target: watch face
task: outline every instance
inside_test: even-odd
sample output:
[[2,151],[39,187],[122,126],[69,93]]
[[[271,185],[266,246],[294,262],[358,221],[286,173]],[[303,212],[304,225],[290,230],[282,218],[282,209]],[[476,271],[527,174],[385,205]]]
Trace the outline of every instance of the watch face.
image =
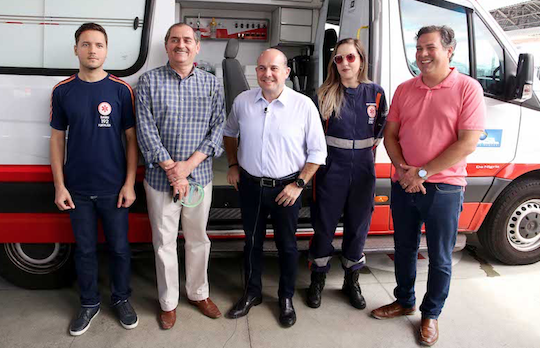
[[301,188],[304,188],[305,186],[305,181],[303,179],[299,178],[296,181],[296,185]]
[[423,178],[427,175],[427,171],[423,169],[420,169],[418,173],[419,177]]

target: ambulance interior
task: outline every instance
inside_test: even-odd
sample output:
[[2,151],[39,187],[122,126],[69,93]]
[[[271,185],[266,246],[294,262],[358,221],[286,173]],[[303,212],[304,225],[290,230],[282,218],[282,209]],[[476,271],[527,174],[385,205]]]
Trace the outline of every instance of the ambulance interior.
[[[311,97],[325,77],[328,61],[339,34],[339,24],[342,0],[320,1],[265,1],[256,0],[249,3],[182,1],[176,4],[176,21],[186,23],[191,26],[201,38],[201,49],[196,59],[197,66],[216,75],[224,87],[227,114],[235,96],[245,89],[258,87],[255,69],[258,56],[266,49],[273,47],[285,52],[291,72],[289,78],[286,82],[287,86]],[[228,167],[226,154],[214,160],[214,185],[228,185],[226,179]]]

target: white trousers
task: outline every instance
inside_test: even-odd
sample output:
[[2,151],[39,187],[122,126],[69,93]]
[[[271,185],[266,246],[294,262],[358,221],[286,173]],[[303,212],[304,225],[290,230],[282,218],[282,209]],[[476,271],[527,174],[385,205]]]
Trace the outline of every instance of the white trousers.
[[152,230],[152,238],[155,255],[156,271],[160,308],[165,311],[171,311],[177,307],[179,299],[179,277],[177,247],[178,229],[180,217],[185,241],[186,292],[189,299],[195,301],[205,300],[209,295],[209,289],[207,271],[211,244],[206,232],[207,225],[212,196],[212,181],[204,189],[204,200],[197,207],[184,207],[178,202],[174,203],[171,193],[158,191],[152,188],[145,180],[144,187],[146,192],[148,213]]

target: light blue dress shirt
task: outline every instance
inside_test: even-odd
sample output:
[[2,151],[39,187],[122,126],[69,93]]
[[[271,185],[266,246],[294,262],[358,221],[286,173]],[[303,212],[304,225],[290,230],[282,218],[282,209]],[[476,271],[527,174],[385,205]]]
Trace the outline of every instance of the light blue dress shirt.
[[289,88],[285,87],[280,96],[270,103],[264,98],[260,88],[249,90],[242,93],[235,99],[224,129],[224,136],[240,138],[238,153],[238,161],[240,166],[253,176],[273,178],[281,178],[302,170],[306,163],[325,164],[327,150],[325,138],[318,110],[310,98]]

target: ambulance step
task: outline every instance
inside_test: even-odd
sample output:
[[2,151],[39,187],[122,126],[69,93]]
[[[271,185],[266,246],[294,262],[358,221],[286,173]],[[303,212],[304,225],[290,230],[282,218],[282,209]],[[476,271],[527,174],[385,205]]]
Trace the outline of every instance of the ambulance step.
[[[364,249],[365,253],[394,253],[394,243],[392,235],[386,235],[384,236],[368,236]],[[224,253],[237,251],[238,252],[243,251],[244,243],[244,239],[225,240],[227,239],[213,239],[211,249],[212,253]],[[466,241],[467,239],[465,234],[458,234],[454,252],[462,250],[466,245]],[[264,243],[264,252],[278,252],[273,239],[267,239]],[[309,248],[309,239],[298,239],[298,248],[302,251],[307,251]],[[332,243],[336,251],[341,251],[342,238],[337,236]],[[427,251],[427,244],[425,235],[422,235],[420,245],[420,251]],[[181,238],[178,243],[184,243]]]
[[[393,235],[388,236],[369,236],[366,241],[364,249],[364,253],[394,253],[394,244]],[[453,252],[461,251],[466,245],[467,238],[465,234],[459,233],[457,237],[456,244],[454,248]],[[427,246],[426,235],[422,234],[419,249],[421,251],[427,251]]]

